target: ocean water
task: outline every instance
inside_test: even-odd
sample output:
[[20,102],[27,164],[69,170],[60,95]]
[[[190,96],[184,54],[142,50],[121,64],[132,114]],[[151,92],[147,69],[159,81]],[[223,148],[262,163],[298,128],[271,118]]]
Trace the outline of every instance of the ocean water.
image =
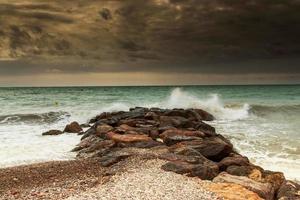
[[75,120],[81,123],[87,122],[90,118],[104,111],[110,111],[127,110],[131,107],[138,106],[172,108],[201,108],[212,113],[218,119],[209,123],[216,127],[218,133],[225,135],[231,140],[239,152],[249,157],[251,161],[270,170],[283,171],[288,178],[300,180],[300,85],[279,85],[277,86],[193,86],[171,87],[83,87],[49,88],[0,88],[0,167],[4,167],[53,160],[61,160],[72,159],[75,155],[69,151],[80,141],[80,137],[75,134],[65,134],[58,136],[41,136],[42,132],[52,129],[63,129],[68,122]]

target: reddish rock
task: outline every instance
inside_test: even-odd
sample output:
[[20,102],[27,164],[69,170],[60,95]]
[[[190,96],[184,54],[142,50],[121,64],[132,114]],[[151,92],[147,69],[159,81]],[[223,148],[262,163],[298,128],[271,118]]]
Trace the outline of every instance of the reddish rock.
[[160,133],[160,138],[162,138],[165,144],[169,146],[175,144],[179,142],[186,141],[196,140],[200,138],[205,136],[205,134],[199,131],[192,131],[175,129],[171,129],[166,131],[161,134]]
[[132,134],[125,134],[123,135],[112,132],[110,132],[106,134],[106,137],[110,139],[115,141],[116,142],[127,143],[138,142],[151,141],[152,139],[146,135]]
[[225,172],[223,172],[213,179],[213,182],[218,183],[231,183],[238,184],[256,193],[262,198],[266,199],[267,200],[273,200],[274,196],[274,192],[275,192],[273,187],[272,184],[268,183],[262,183],[258,182],[246,177],[242,176],[237,176],[231,175]]
[[50,130],[41,134],[44,136],[50,135],[54,136],[52,135],[58,135],[63,134],[63,132],[59,130]]
[[79,122],[71,122],[73,123],[68,124],[65,128],[63,132],[72,133],[79,133],[83,131],[83,130],[79,124],[77,123]]
[[263,199],[259,197],[259,195],[249,190],[242,186],[237,184],[227,183],[212,183],[205,186],[204,187],[208,190],[216,194],[220,197],[225,200],[263,200]]

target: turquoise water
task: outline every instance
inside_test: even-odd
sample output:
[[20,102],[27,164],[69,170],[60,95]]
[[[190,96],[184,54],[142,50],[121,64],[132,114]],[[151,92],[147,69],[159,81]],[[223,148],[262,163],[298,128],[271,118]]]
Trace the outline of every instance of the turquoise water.
[[175,108],[188,108],[193,107],[205,109],[215,115],[217,120],[211,123],[219,133],[223,134],[230,138],[240,152],[250,157],[253,162],[263,166],[267,169],[284,171],[287,177],[300,179],[300,85],[280,86],[190,86],[168,87],[82,87],[60,88],[0,88],[0,163],[1,167],[51,160],[71,159],[74,155],[68,151],[79,141],[79,137],[73,134],[66,134],[55,137],[41,137],[41,133],[49,129],[58,128],[62,129],[66,123],[75,120],[83,123],[100,112],[107,111],[125,110],[135,106]]

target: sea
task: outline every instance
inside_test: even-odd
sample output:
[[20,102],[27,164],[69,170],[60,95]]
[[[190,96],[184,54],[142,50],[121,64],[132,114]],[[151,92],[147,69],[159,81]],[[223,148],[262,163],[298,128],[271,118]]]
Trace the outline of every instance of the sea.
[[134,106],[172,108],[201,108],[211,113],[216,117],[215,121],[209,123],[215,127],[217,132],[229,138],[238,152],[249,157],[252,162],[269,170],[284,172],[286,177],[293,180],[300,181],[300,85],[253,85],[241,86],[236,85],[232,86],[157,86],[125,87],[36,87],[0,88],[0,168],[47,161],[74,159],[75,155],[69,151],[80,141],[80,136],[73,134],[65,134],[57,136],[42,136],[41,134],[50,129],[63,129],[66,124],[72,121],[77,121],[85,124],[89,119],[102,112],[126,110]]

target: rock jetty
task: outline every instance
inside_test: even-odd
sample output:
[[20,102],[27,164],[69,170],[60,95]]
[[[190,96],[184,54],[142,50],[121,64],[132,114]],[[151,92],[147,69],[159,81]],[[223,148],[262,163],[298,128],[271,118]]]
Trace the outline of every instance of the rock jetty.
[[289,199],[300,199],[300,187],[297,183],[286,180],[283,173],[270,171],[264,169],[250,162],[248,158],[236,151],[229,140],[216,132],[215,128],[206,122],[214,120],[214,116],[204,110],[198,109],[168,109],[135,107],[128,111],[110,112],[104,112],[89,121],[90,126],[84,133],[76,122],[66,126],[65,132],[74,132],[82,134],[81,142],[72,150],[77,153],[77,159],[88,159],[92,158],[97,159],[100,167],[109,167],[121,161],[138,155],[146,158],[163,160],[161,167],[162,170],[200,179],[212,181],[208,189],[219,194],[226,199],[240,199],[236,196],[251,194],[248,199],[262,199],[271,200],[278,199],[282,200]]

